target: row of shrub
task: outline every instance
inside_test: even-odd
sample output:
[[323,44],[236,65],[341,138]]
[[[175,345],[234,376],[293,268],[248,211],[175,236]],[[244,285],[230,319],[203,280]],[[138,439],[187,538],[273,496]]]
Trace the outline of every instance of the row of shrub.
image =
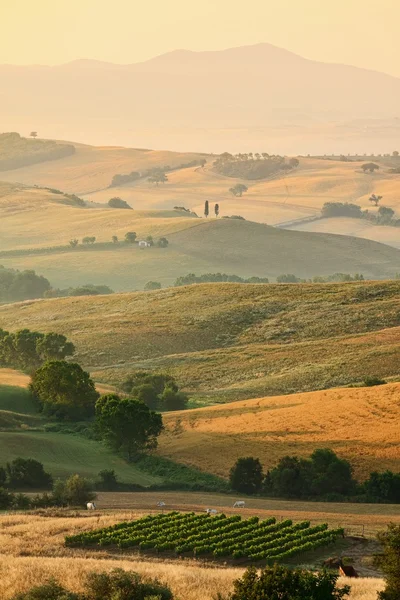
[[284,456],[275,467],[264,474],[259,459],[251,457],[239,458],[230,471],[230,485],[232,489],[241,493],[252,494],[291,499],[314,499],[330,501],[348,501],[394,503],[400,503],[400,473],[396,474],[388,470],[380,473],[372,472],[367,480],[362,483],[357,482],[353,476],[353,470],[349,461],[339,458],[331,449],[316,449],[308,460],[294,456]]
[[285,157],[277,155],[259,154],[239,154],[235,155],[225,152],[219,156],[217,160],[213,162],[213,167],[216,172],[225,176],[251,180],[255,180],[262,179],[280,172],[290,171],[299,165],[299,160],[295,158],[286,159]]

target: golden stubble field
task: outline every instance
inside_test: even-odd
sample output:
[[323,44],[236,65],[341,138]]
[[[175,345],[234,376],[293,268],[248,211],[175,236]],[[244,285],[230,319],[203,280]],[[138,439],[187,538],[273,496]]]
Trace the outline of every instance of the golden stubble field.
[[400,384],[396,383],[372,388],[345,388],[256,399],[205,408],[166,414],[164,420],[166,429],[160,444],[160,453],[225,478],[235,460],[244,455],[259,457],[265,469],[274,467],[280,458],[288,454],[308,457],[315,448],[328,447],[350,461],[358,478],[366,478],[372,470],[390,469],[397,472],[400,466]]
[[[105,552],[66,549],[63,545],[65,535],[112,525],[123,520],[129,520],[148,514],[149,510],[131,509],[105,510],[92,515],[84,512],[54,511],[24,514],[0,515],[0,591],[2,600],[10,600],[12,596],[44,581],[50,577],[56,577],[64,585],[74,591],[80,591],[86,573],[90,571],[101,571],[119,567],[138,572],[145,576],[156,577],[170,585],[176,597],[182,600],[213,600],[218,592],[226,594],[231,588],[233,580],[241,576],[243,569],[223,566],[210,566],[191,560],[170,561],[157,559],[148,559],[133,555],[111,556]],[[351,600],[375,600],[377,590],[382,589],[383,584],[381,579],[364,577],[354,581],[349,581],[352,587]],[[135,494],[124,494],[120,502],[138,504]],[[102,494],[98,501],[104,504],[113,502],[109,494]],[[149,493],[147,502],[153,504],[157,498]],[[181,504],[188,500],[187,495],[180,499]],[[200,501],[195,496],[191,502]],[[175,494],[175,502],[179,498]]]

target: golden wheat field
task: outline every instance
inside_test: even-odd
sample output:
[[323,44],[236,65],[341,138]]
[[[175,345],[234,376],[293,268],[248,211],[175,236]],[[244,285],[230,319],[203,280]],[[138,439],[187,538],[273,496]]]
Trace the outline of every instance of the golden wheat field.
[[[170,586],[177,598],[181,600],[212,600],[218,592],[225,594],[231,590],[233,580],[242,575],[244,569],[228,567],[209,567],[191,560],[177,561],[165,561],[157,559],[149,559],[126,555],[112,558],[104,551],[99,552],[64,548],[63,543],[65,535],[111,525],[122,520],[137,518],[145,514],[140,511],[115,511],[104,514],[88,515],[84,513],[58,512],[49,513],[0,515],[0,590],[2,600],[9,600],[13,596],[43,582],[51,577],[55,577],[68,588],[77,592],[81,591],[86,572],[108,570],[119,567],[129,570],[133,570],[145,576],[156,577]],[[375,600],[376,592],[383,587],[383,582],[376,578],[361,578],[356,581],[349,581],[352,587],[351,600]],[[348,583],[342,578],[341,583]]]
[[400,384],[395,383],[372,388],[346,388],[250,400],[206,408],[166,414],[164,418],[166,429],[160,444],[160,453],[173,459],[182,461],[206,471],[225,477],[234,461],[244,454],[259,457],[266,469],[274,466],[283,455],[292,454],[308,457],[314,449],[328,446],[352,462],[357,478],[367,476],[370,471],[390,469],[398,472],[400,464]]
[[83,194],[108,187],[114,175],[146,170],[155,167],[161,167],[167,165],[174,167],[198,159],[204,155],[186,152],[155,151],[151,150],[108,146],[93,146],[82,144],[72,143],[75,147],[75,153],[71,156],[53,161],[48,161],[17,169],[1,172],[0,179],[9,182],[19,182],[30,186],[35,184],[60,189],[65,192]]

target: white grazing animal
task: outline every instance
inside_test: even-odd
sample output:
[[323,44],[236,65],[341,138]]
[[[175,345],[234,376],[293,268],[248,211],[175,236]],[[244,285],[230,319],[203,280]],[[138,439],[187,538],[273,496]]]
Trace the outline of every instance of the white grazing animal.
[[244,508],[245,506],[245,501],[236,501],[233,506],[235,508]]
[[212,514],[214,515],[218,513],[219,512],[215,509],[213,509],[207,508],[205,512],[208,514]]
[[159,501],[157,504],[158,507],[165,507],[166,505],[166,503],[162,501]]
[[87,508],[88,510],[92,510],[96,509],[96,506],[94,502],[88,502],[87,504]]

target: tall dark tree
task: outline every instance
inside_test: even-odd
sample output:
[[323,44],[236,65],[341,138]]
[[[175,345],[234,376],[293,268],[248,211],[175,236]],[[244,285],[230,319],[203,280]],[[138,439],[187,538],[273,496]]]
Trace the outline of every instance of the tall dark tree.
[[204,214],[206,218],[208,217],[209,213],[209,201],[207,200],[205,201],[204,210]]
[[261,490],[263,478],[262,467],[259,459],[251,457],[244,457],[238,459],[230,471],[230,484],[233,490],[250,495],[258,493]]
[[214,209],[215,214],[216,218],[219,216],[219,204],[217,204],[219,203],[215,204]]
[[101,397],[96,404],[96,423],[99,431],[105,440],[113,449],[122,453],[131,461],[140,454],[157,446],[157,438],[163,429],[162,418],[160,414],[150,410],[144,403],[139,400],[130,398],[122,398],[115,394],[109,394]]

